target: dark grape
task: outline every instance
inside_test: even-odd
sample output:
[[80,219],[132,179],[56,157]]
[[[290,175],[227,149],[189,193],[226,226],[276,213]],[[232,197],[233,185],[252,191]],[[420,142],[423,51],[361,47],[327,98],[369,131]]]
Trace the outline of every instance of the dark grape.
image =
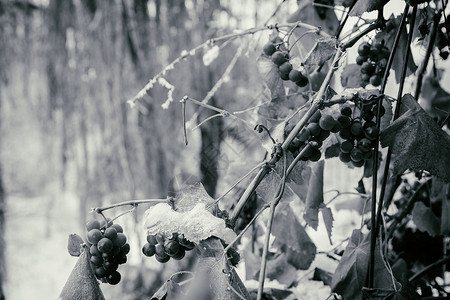
[[175,255],[178,251],[180,247],[179,243],[177,241],[173,240],[169,240],[165,243],[164,248],[166,253],[170,256],[171,256]]
[[351,153],[347,153],[341,152],[340,151],[339,158],[342,162],[347,163],[351,161],[350,154]]
[[307,129],[309,128],[304,128],[297,134],[297,138],[302,142],[306,142],[311,136],[311,132]]
[[331,130],[334,126],[336,121],[335,121],[333,117],[329,115],[324,115],[319,121],[319,125],[321,129],[327,131]]
[[93,229],[100,229],[100,222],[96,220],[91,220],[86,223],[86,229],[88,232],[92,230]]
[[120,248],[120,253],[123,255],[125,255],[129,253],[130,251],[130,245],[127,243]]
[[177,260],[182,260],[180,259],[184,258],[186,250],[185,252],[185,249],[182,247],[180,247],[177,253],[171,257]]
[[147,235],[147,242],[152,245],[154,245],[158,244],[158,242],[156,238],[156,235]]
[[311,117],[309,121],[311,122],[309,123],[315,123],[319,122],[320,119],[322,115],[320,110],[317,110]]
[[102,266],[103,262],[103,260],[101,256],[91,256],[90,260],[92,264],[98,267]]
[[166,255],[167,256],[161,256],[157,254],[155,254],[155,257],[157,261],[161,263],[165,263],[169,261],[170,260],[170,256]]
[[107,276],[108,273],[103,266],[102,266],[95,268],[95,271],[94,272],[97,277],[102,278],[106,276]]
[[117,236],[115,240],[113,242],[115,247],[116,246],[121,247],[126,244],[127,239],[125,234],[121,233],[117,233]]
[[339,116],[337,120],[340,124],[343,127],[341,128],[345,128],[351,125],[351,120],[348,116],[342,115],[340,116]]
[[105,237],[111,240],[114,240],[117,236],[118,233],[115,228],[109,227],[110,228],[106,228],[104,234]]
[[314,149],[312,154],[309,156],[309,160],[315,162],[319,160],[321,156],[321,151],[317,149]]
[[142,251],[144,255],[149,257],[153,256],[156,252],[155,245],[154,245],[147,243],[143,246]]
[[115,271],[114,270],[107,278],[107,282],[112,285],[115,285],[119,283],[121,279],[121,274],[119,272]]
[[347,141],[342,142],[340,146],[341,152],[346,153],[350,153],[350,152],[353,148],[353,143],[351,141],[345,140]]
[[345,116],[351,117],[352,113],[352,110],[350,106],[343,106],[340,110],[341,114]]
[[112,241],[110,239],[106,238],[102,238],[98,243],[97,246],[99,251],[103,253],[110,253],[114,246]]
[[291,69],[292,71],[292,65],[287,61],[285,62],[279,66],[279,70],[281,74],[283,74],[287,75],[287,80],[291,79],[290,78],[289,76]]
[[321,129],[318,123],[312,122],[308,124],[307,128],[310,132],[312,136],[318,136],[320,134],[321,130]]
[[285,55],[286,54],[281,51],[276,51],[272,54],[271,58],[274,64],[276,64],[278,66],[282,65],[283,63],[287,61],[287,59]]
[[123,233],[123,229],[121,225],[117,224],[114,224],[110,226],[110,227],[115,229],[117,232],[118,233]]
[[103,236],[102,232],[98,229],[91,229],[87,234],[87,241],[91,243],[92,244],[97,244],[103,237]]
[[271,56],[276,50],[276,48],[274,44],[269,42],[265,46],[264,44],[263,50],[264,54],[268,55],[266,56]]

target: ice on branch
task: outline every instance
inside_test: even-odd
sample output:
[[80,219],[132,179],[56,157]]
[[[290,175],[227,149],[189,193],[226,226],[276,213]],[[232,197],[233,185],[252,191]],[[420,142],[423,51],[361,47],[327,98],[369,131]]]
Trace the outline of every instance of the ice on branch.
[[226,227],[224,220],[213,215],[206,209],[204,203],[199,203],[191,210],[184,212],[180,212],[174,211],[167,203],[161,203],[152,207],[146,211],[144,227],[146,228],[148,234],[164,234],[168,236],[175,232],[183,234],[187,240],[197,243],[212,236],[220,238],[229,243],[237,236],[231,229]]
[[208,48],[203,56],[203,62],[205,66],[209,66],[219,55],[220,51],[220,49],[216,44],[214,47]]
[[162,86],[169,90],[168,91],[167,100],[160,106],[164,109],[168,109],[171,102],[173,102],[173,93],[175,89],[175,86],[174,86],[168,82],[165,78],[161,77],[158,78],[158,83]]

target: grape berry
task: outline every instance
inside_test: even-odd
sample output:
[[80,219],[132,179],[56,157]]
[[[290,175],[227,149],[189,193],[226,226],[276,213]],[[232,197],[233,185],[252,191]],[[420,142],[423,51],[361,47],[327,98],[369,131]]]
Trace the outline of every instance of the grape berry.
[[384,41],[376,41],[371,44],[367,42],[361,43],[358,48],[358,55],[356,59],[356,63],[361,66],[361,80],[362,78],[361,86],[364,87],[369,83],[374,86],[378,86],[380,85],[387,65],[387,61],[390,54],[390,50],[384,45]]
[[156,260],[162,263],[168,262],[172,258],[176,260],[180,260],[185,257],[185,252],[192,250],[195,246],[195,244],[185,239],[184,234],[173,233],[171,237],[168,238],[161,234],[153,235],[147,235],[147,243],[143,246],[142,251],[144,255],[150,257],[155,256]]
[[[121,275],[117,270],[119,265],[126,263],[127,259],[126,255],[130,252],[130,245],[126,242],[127,240],[122,227],[117,224],[113,224],[110,220],[101,223],[96,220],[91,220],[86,223],[87,235],[87,240],[90,247],[89,250],[91,257],[90,259],[92,268],[97,278],[103,282],[115,285],[119,283],[121,279]],[[109,227],[105,227],[107,222],[108,222]]]
[[289,61],[290,58],[288,50],[284,44],[283,39],[278,36],[272,38],[264,45],[263,49],[263,53],[271,58],[272,62],[278,67],[278,72],[282,80],[286,81],[290,80],[300,87],[305,87],[309,82],[308,78],[302,74],[299,70],[295,70],[292,65]]

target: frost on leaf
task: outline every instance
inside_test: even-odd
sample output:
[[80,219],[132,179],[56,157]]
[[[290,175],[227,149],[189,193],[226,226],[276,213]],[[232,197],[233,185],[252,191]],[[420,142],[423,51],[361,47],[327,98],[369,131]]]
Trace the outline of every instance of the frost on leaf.
[[303,216],[304,219],[310,227],[311,226],[316,231],[318,227],[318,215],[319,209],[323,204],[323,181],[324,165],[324,161],[322,160],[313,165],[306,199],[306,210]]
[[197,181],[197,183],[191,185],[187,185],[183,186],[181,190],[176,193],[174,201],[174,206],[177,211],[182,212],[188,211],[192,209],[199,203],[204,203],[206,206],[214,202],[214,200],[206,191],[201,183]]
[[203,63],[205,66],[209,66],[219,55],[220,52],[220,48],[216,45],[212,46],[214,47],[208,47],[203,56]]
[[[400,81],[402,67],[406,56],[405,50],[408,44],[408,34],[405,27],[404,27],[401,33],[398,45],[396,49],[393,61],[392,68],[395,72],[395,76],[397,83]],[[378,32],[375,38],[378,42],[384,40],[386,46],[392,51],[392,46],[393,46],[397,30],[399,28],[401,21],[401,16],[395,17],[391,16],[388,22],[393,22],[392,26],[387,26],[393,28],[391,31],[385,30]],[[417,70],[417,66],[413,60],[410,47],[408,47],[409,57],[407,64],[407,70],[406,77],[413,73]],[[355,7],[361,2],[362,1],[358,1]],[[367,1],[372,2],[372,0],[364,0]]]
[[381,133],[381,145],[384,147],[390,146],[393,154],[393,175],[402,174],[406,169],[410,168],[417,171],[422,170],[426,170],[437,177],[446,182],[450,182],[450,136],[441,129],[436,123],[419,105],[409,93],[403,97],[402,104],[403,114]]
[[[333,277],[331,287],[332,291],[341,295],[344,299],[361,300],[363,296],[361,292],[366,283],[367,272],[368,268],[370,248],[370,235],[365,235],[359,230],[353,230],[350,240],[346,248]],[[391,289],[395,290],[394,285],[398,285],[387,269],[380,253],[380,247],[377,240],[375,252],[374,288]]]
[[365,12],[370,12],[376,10],[381,7],[385,5],[388,1],[389,0],[360,0],[356,2],[349,14],[351,16],[360,16]]
[[145,221],[144,226],[147,230],[148,234],[156,234],[160,233],[170,237],[172,233],[177,232],[184,235],[186,239],[195,243],[199,243],[200,241],[208,238],[214,236],[222,239],[229,243],[236,237],[236,234],[230,229],[226,227],[225,221],[212,215],[205,207],[205,203],[197,203],[191,210],[182,212],[175,211],[167,204],[161,203],[152,207],[145,212]]
[[322,65],[324,63],[332,57],[336,50],[336,39],[331,37],[329,38],[320,38],[315,44],[308,54],[304,61],[304,65],[313,67]]
[[81,255],[82,244],[84,244],[84,242],[82,238],[79,235],[75,234],[71,234],[69,235],[68,244],[68,251],[71,256],[73,256],[77,257]]
[[58,300],[105,300],[105,299],[94,274],[90,264],[90,256],[88,248],[83,248],[77,262],[63,288]]
[[437,217],[430,208],[426,206],[423,202],[420,201],[415,203],[412,213],[412,219],[415,224],[419,230],[423,232],[427,232],[429,235],[433,237],[440,234],[440,227],[441,225],[440,218]]
[[280,98],[284,98],[285,94],[285,90],[284,87],[283,82],[278,72],[278,67],[273,63],[271,59],[266,56],[262,55],[257,59],[257,67],[259,72],[263,78],[265,84],[270,91],[271,95],[271,99]]
[[289,254],[288,261],[299,269],[307,270],[315,258],[316,251],[316,247],[308,235],[304,228],[300,223],[294,213],[289,203],[280,203],[276,209],[273,224],[272,234],[276,237],[275,242],[278,248],[288,247],[289,251],[285,252]]

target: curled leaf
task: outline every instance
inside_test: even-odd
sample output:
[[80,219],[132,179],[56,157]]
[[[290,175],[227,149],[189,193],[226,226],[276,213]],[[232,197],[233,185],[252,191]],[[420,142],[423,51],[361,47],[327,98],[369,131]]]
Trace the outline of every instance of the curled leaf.
[[306,199],[306,210],[304,215],[304,219],[310,227],[311,226],[315,230],[317,230],[318,224],[318,215],[319,209],[323,203],[323,183],[324,161],[322,160],[313,165],[310,179],[308,191]]
[[187,240],[197,243],[210,237],[215,236],[224,240],[229,243],[237,236],[231,229],[226,227],[225,221],[212,215],[205,207],[205,203],[198,203],[195,207],[188,211],[181,212],[175,211],[167,204],[163,203],[160,203],[148,209],[145,213],[145,221],[144,225],[147,230],[148,234],[156,234],[160,233],[169,236],[173,233],[176,232],[183,234]]
[[318,66],[324,63],[332,57],[336,50],[336,39],[332,37],[327,38],[322,38],[318,39],[313,47],[308,54],[304,61],[304,66]]

